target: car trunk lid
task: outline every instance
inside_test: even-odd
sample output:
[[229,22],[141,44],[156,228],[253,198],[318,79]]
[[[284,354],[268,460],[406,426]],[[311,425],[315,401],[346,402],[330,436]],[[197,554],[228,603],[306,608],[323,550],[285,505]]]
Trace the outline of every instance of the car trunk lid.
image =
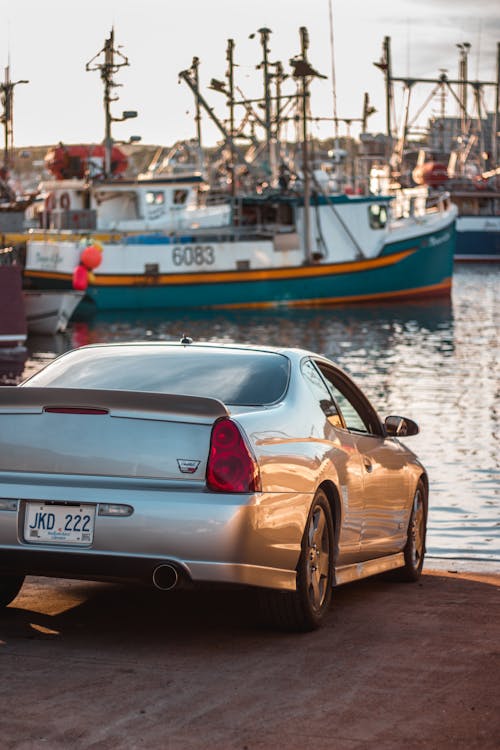
[[0,388],[0,472],[37,472],[55,474],[74,474],[190,480],[204,479],[212,426],[215,420],[228,414],[227,407],[216,399],[130,391],[35,387]]

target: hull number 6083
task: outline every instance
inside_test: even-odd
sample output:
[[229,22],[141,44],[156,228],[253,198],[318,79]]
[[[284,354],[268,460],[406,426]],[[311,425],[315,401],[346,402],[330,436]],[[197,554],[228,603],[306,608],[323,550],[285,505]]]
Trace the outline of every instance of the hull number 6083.
[[213,246],[209,245],[186,245],[184,246],[175,246],[173,249],[173,262],[175,266],[184,266],[188,267],[193,266],[213,265],[215,261],[215,255]]

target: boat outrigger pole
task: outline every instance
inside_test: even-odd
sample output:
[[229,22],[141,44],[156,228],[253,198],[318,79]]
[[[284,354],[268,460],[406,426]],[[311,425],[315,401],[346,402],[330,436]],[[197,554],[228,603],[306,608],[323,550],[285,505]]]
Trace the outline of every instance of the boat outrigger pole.
[[[128,58],[119,51],[114,45],[114,28],[112,28],[108,39],[106,39],[103,49],[98,52],[86,65],[86,71],[92,71],[99,70],[104,86],[105,134],[104,143],[105,152],[104,167],[104,178],[108,179],[111,175],[111,162],[113,143],[111,131],[111,126],[112,122],[118,122],[137,117],[137,111],[124,111],[121,117],[112,117],[110,107],[111,103],[118,100],[118,96],[112,96],[112,89],[116,88],[121,85],[114,82],[114,76],[120,68],[130,65]],[[98,63],[96,62],[102,53],[104,56],[104,62]]]

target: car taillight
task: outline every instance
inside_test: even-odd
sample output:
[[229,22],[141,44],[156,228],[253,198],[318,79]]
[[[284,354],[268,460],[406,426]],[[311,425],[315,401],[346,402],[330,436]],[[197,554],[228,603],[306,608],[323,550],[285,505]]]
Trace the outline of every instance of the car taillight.
[[215,423],[212,430],[210,448],[206,474],[207,487],[212,490],[223,492],[255,492],[261,490],[260,472],[257,464],[237,426],[234,422],[226,418],[222,418]]

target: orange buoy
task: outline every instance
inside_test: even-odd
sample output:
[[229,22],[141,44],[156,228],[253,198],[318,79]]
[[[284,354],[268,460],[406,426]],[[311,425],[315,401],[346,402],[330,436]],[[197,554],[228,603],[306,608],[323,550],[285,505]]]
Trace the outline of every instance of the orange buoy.
[[81,252],[80,261],[88,270],[92,270],[96,268],[101,264],[102,260],[102,249],[100,245],[96,243],[88,246]]
[[[45,163],[48,170],[59,180],[76,178],[83,179],[90,170],[98,168],[98,165],[104,165],[105,153],[105,148],[103,144],[91,145],[65,145],[61,143],[56,147],[49,150],[45,157]],[[114,145],[111,151],[111,174],[116,175],[122,174],[127,169],[128,161],[123,151]]]
[[88,286],[88,272],[86,267],[81,263],[73,270],[72,284],[74,289],[80,291],[85,291]]

